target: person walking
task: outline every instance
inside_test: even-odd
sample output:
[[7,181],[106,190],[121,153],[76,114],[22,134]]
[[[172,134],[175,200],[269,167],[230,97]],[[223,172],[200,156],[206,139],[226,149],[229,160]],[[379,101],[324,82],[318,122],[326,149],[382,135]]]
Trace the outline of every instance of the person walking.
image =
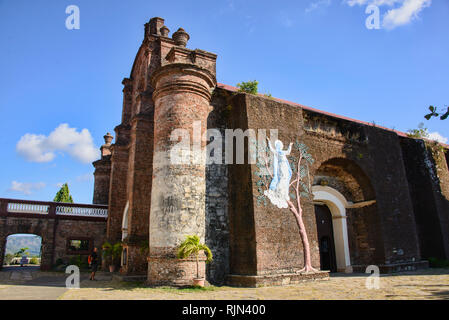
[[89,263],[91,267],[91,273],[90,280],[95,280],[95,274],[98,268],[98,258],[97,249],[98,248],[94,247],[93,251],[89,258]]

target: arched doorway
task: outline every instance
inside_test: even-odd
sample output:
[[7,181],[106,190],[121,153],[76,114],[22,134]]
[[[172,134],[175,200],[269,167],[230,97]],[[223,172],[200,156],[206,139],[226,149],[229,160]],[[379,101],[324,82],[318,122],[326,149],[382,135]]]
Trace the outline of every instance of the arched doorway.
[[315,205],[315,212],[317,231],[317,236],[319,248],[320,256],[320,270],[328,270],[331,272],[337,272],[337,268],[336,259],[334,238],[333,229],[332,217],[331,213],[329,209],[326,205]]
[[[26,267],[26,269],[34,268],[38,269],[41,265],[42,251],[42,239],[39,235],[31,234],[11,234],[6,238],[6,242],[4,252],[3,267],[10,267],[16,269],[16,267]],[[22,270],[22,268],[17,268],[17,270]]]
[[321,163],[314,173],[313,191],[316,203],[328,206],[332,216],[337,269],[341,272],[349,272],[353,269],[360,270],[368,265],[382,263],[385,259],[383,235],[380,216],[377,211],[376,194],[370,179],[359,164],[352,160],[344,158],[331,158]]
[[349,247],[346,217],[346,212],[347,202],[344,196],[337,190],[327,186],[312,186],[312,192],[314,196],[315,210],[317,225],[318,238],[320,249],[320,255],[323,260],[323,269],[327,267],[327,271],[352,273],[352,269],[350,259]]

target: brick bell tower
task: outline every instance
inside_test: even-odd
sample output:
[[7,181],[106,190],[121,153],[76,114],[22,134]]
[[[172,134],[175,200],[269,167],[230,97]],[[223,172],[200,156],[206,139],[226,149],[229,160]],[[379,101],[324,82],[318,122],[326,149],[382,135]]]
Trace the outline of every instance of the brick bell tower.
[[[108,198],[109,212],[107,227],[107,240],[113,243],[122,240],[123,248],[120,272],[125,276],[147,275],[148,284],[188,284],[196,273],[196,260],[180,260],[176,258],[177,247],[187,235],[198,235],[204,243],[205,231],[205,178],[206,166],[205,149],[206,141],[202,139],[206,132],[208,115],[212,108],[210,104],[211,94],[216,85],[216,55],[202,50],[192,50],[185,48],[190,36],[180,27],[171,37],[163,19],[155,17],[145,24],[145,35],[134,62],[130,77],[124,79],[122,121],[115,129],[116,136],[115,143],[111,145],[108,135],[107,150],[111,154],[96,164],[97,171],[95,188],[96,200],[105,202]],[[190,136],[188,143],[192,146],[195,134],[197,144],[196,161],[179,164],[171,161],[170,152],[179,139],[170,139],[175,129],[184,129],[186,134]],[[105,162],[109,176],[109,189],[100,180],[100,163]],[[205,265],[203,258],[200,264],[200,272],[204,275]]]
[[[205,138],[208,116],[212,108],[210,104],[212,92],[216,85],[216,55],[202,50],[192,50],[185,48],[190,36],[180,27],[169,39],[166,26],[156,30],[150,26],[150,30],[158,33],[153,36],[160,49],[160,66],[151,74],[150,81],[154,90],[152,97],[154,104],[154,142],[153,169],[149,233],[148,283],[154,285],[166,284],[177,285],[190,284],[192,278],[196,276],[196,260],[192,259],[180,260],[176,258],[177,247],[184,240],[186,235],[198,235],[204,243],[205,239],[206,143]],[[174,130],[181,129],[188,137],[191,152],[182,164],[171,157],[171,150],[179,141],[179,135],[173,136]],[[200,274],[205,275],[205,260],[202,256],[200,264]]]

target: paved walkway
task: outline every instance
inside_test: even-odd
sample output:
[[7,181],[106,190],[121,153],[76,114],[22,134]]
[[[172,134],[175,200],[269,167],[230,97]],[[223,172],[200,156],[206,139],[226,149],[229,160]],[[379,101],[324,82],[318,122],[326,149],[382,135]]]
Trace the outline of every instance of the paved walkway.
[[449,269],[428,269],[423,271],[380,276],[380,289],[367,289],[365,285],[367,274],[359,274],[347,275],[339,274],[331,276],[330,280],[306,283],[281,287],[247,288],[217,287],[210,287],[205,290],[168,288],[148,288],[135,283],[125,283],[112,280],[109,274],[99,273],[99,281],[92,282],[88,280],[88,274],[83,274],[80,289],[65,289],[65,273],[43,273],[39,272],[32,274],[33,280],[2,280],[5,276],[5,272],[0,272],[0,299],[66,299],[89,300],[101,299],[105,300],[124,299],[161,299],[165,300],[178,299],[216,299],[220,300],[233,299],[445,299],[449,300]]

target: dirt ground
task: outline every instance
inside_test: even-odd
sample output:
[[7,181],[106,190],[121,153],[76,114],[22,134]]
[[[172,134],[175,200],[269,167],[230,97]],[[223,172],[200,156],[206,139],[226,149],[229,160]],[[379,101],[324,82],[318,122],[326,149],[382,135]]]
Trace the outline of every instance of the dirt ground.
[[89,281],[87,273],[82,275],[79,289],[66,289],[65,280],[68,275],[63,273],[33,272],[25,269],[19,273],[9,270],[0,272],[0,300],[23,299],[31,299],[94,300],[125,300],[129,299],[150,300],[194,300],[198,299],[211,300],[262,300],[266,299],[283,300],[303,300],[314,299],[337,300],[422,299],[444,299],[449,300],[449,269],[428,269],[415,272],[410,272],[388,275],[382,275],[379,279],[379,288],[367,289],[366,284],[368,274],[333,274],[328,281],[318,281],[280,287],[247,288],[221,287],[210,286],[204,289],[182,289],[165,287],[149,288],[140,283],[120,282],[112,279],[111,275],[106,273],[99,273],[96,281]]

